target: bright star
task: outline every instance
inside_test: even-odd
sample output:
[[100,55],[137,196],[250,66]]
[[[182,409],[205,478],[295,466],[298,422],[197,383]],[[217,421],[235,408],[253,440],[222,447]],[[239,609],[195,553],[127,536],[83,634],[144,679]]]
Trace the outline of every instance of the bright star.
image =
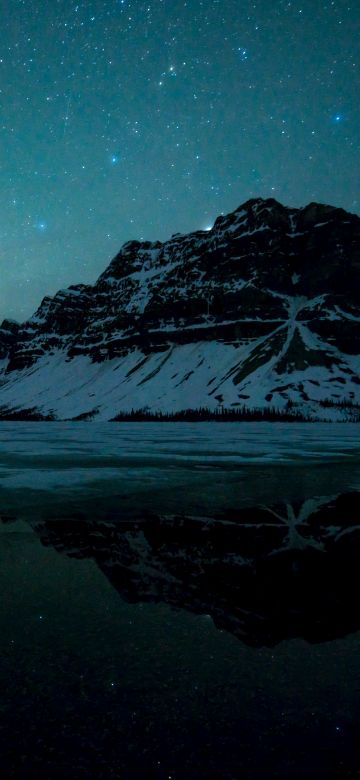
[[240,56],[241,61],[246,61],[248,58],[248,54],[247,49],[242,47],[238,47],[238,51]]

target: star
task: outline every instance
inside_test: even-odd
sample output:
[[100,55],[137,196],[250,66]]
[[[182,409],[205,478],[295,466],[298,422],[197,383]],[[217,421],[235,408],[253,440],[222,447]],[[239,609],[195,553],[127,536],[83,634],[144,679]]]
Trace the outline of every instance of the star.
[[240,56],[240,60],[244,62],[245,61],[248,59],[248,54],[247,49],[242,47],[238,47],[238,51]]

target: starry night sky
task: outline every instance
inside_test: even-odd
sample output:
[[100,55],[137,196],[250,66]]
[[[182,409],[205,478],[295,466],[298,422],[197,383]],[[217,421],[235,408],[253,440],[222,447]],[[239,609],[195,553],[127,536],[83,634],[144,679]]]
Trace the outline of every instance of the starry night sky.
[[95,281],[124,241],[134,238],[167,239],[171,234],[209,227],[218,214],[231,211],[250,196],[275,197],[286,205],[301,206],[312,200],[331,203],[359,213],[360,104],[359,97],[360,3],[356,0],[146,0],[8,0],[2,4],[0,32],[0,68],[1,284],[0,315],[23,320],[35,310],[42,297],[70,284]]

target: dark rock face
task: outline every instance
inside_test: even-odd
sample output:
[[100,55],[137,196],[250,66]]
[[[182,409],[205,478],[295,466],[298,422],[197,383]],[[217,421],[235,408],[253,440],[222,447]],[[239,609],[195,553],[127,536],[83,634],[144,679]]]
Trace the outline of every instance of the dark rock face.
[[[330,392],[328,381],[323,396],[335,402],[358,400],[350,380],[359,373],[351,358],[360,354],[360,218],[335,207],[312,203],[302,209],[286,208],[273,199],[248,201],[231,214],[219,217],[210,231],[199,231],[189,235],[175,235],[166,243],[130,241],[120,251],[94,285],[77,285],[44,299],[32,318],[20,326],[8,328],[3,324],[0,334],[1,357],[8,356],[7,373],[20,372],[57,350],[70,359],[85,355],[94,363],[123,357],[136,350],[140,351],[139,361],[148,355],[170,351],[182,345],[209,342],[251,348],[234,374],[234,382],[239,385],[239,400],[220,389],[225,405],[230,406],[248,396],[250,405],[256,401],[255,384],[263,381],[268,366],[273,375],[264,397],[272,394],[272,402],[306,401],[306,395],[317,405],[320,397],[312,397],[307,388],[301,390],[296,372],[320,367],[335,375],[347,374],[346,392]],[[294,375],[289,392],[272,390],[277,373],[280,379]],[[198,398],[198,405],[212,402],[210,396]],[[325,375],[313,377],[322,387]],[[218,393],[225,378],[223,374],[217,384]],[[273,366],[272,358],[280,364]]]
[[20,325],[16,321],[9,319],[4,319],[0,327],[0,359],[6,359],[9,354],[13,348],[17,341]]
[[42,542],[71,557],[93,559],[122,597],[129,602],[161,602],[196,613],[211,616],[216,626],[230,632],[250,646],[274,645],[284,639],[302,637],[311,642],[326,641],[360,629],[358,595],[360,585],[360,563],[359,528],[360,494],[355,492],[328,499],[312,499],[293,505],[257,506],[230,511],[215,517],[155,516],[127,518],[120,513],[106,521],[92,520],[82,515],[50,518],[34,526]]
[[31,365],[41,356],[52,349],[61,348],[80,333],[84,322],[84,318],[90,304],[91,287],[84,285],[70,287],[64,291],[59,291],[53,298],[45,297],[36,312],[29,320],[18,327],[17,340],[10,351],[7,371],[24,368]]

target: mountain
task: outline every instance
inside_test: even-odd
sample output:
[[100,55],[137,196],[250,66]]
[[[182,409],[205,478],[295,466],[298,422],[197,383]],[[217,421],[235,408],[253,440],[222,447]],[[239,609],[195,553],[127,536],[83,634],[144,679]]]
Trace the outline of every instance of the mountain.
[[230,214],[218,217],[212,229],[185,235],[175,234],[166,243],[131,241],[126,243],[94,285],[76,285],[44,299],[35,314],[21,325],[5,319],[0,328],[0,416],[59,419],[94,418],[104,421],[133,410],[172,412],[203,407],[212,409],[271,408],[297,411],[312,419],[354,419],[359,417],[360,387],[360,218],[336,207],[313,203],[301,209],[287,208],[273,199],[251,199]]
[[[360,566],[359,528],[360,492],[353,492],[294,503],[244,507],[227,511],[218,516],[204,517],[157,515],[127,517],[123,502],[103,520],[80,513],[62,517],[56,515],[39,520],[34,516],[27,520],[44,545],[53,547],[60,553],[76,559],[88,559],[94,562],[125,601],[132,603],[162,603],[212,618],[218,628],[229,632],[249,646],[272,646],[285,639],[302,637],[311,642],[327,641],[359,630],[358,594],[360,583]],[[0,523],[13,523],[17,518],[0,516]]]

